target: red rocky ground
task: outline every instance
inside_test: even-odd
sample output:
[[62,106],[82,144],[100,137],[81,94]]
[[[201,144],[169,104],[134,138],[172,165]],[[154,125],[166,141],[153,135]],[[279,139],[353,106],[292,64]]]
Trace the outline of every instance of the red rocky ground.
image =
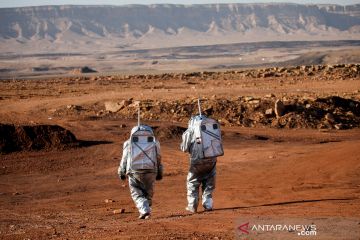
[[[351,217],[360,219],[360,140],[359,117],[360,81],[358,65],[337,65],[274,69],[152,75],[116,76],[87,76],[60,78],[0,81],[0,119],[3,124],[14,124],[18,130],[24,126],[57,125],[71,132],[76,138],[71,146],[59,147],[61,142],[55,139],[52,144],[39,148],[22,148],[10,153],[3,152],[0,156],[0,239],[234,239],[239,233],[236,229],[241,220],[259,216],[271,216],[301,218],[323,218],[336,217],[340,223]],[[225,155],[217,160],[217,188],[214,196],[216,209],[212,212],[190,215],[184,209],[186,202],[185,181],[188,168],[187,155],[179,151],[180,137],[189,115],[196,112],[195,99],[202,96],[204,112],[221,121],[224,138]],[[155,127],[161,142],[165,176],[156,186],[152,219],[145,221],[136,220],[138,215],[130,196],[127,184],[119,180],[116,173],[120,159],[122,142],[127,138],[131,127],[136,123],[135,114],[138,104],[142,108],[142,121]],[[42,131],[43,136],[57,136],[59,128],[45,127]],[[339,231],[333,239],[343,239],[345,232]],[[356,230],[349,232],[349,239],[357,239]],[[113,214],[115,209],[125,209],[125,213]],[[279,99],[283,104],[283,108],[274,105]],[[320,231],[317,239],[331,239],[323,236]],[[14,138],[9,135],[2,143]]]

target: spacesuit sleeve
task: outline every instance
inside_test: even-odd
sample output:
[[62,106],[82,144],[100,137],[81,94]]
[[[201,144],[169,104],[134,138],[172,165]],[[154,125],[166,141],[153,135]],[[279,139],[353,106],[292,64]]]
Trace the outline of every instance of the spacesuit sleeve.
[[129,146],[129,142],[128,140],[124,142],[123,146],[123,150],[122,157],[119,168],[118,169],[118,175],[120,176],[121,174],[125,175],[126,173],[127,166],[128,162],[127,162],[130,152]]
[[186,152],[190,152],[190,148],[193,134],[192,128],[191,130],[190,128],[188,129],[183,133],[182,138],[182,142],[180,146],[181,151]]

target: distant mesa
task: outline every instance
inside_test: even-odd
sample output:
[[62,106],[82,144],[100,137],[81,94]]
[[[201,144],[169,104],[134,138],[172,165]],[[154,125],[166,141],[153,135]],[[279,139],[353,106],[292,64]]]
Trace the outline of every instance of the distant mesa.
[[13,8],[0,9],[0,41],[4,50],[13,45],[25,47],[31,47],[33,42],[42,42],[42,47],[47,46],[51,49],[67,51],[71,47],[89,49],[119,46],[123,49],[135,47],[143,47],[152,48],[181,46],[225,44],[237,42],[280,41],[284,39],[291,40],[333,40],[358,39],[360,34],[360,4],[344,6],[336,5],[308,5],[280,3],[273,3],[269,4],[225,4],[167,5],[160,4],[148,6],[144,5],[110,6],[56,6]]

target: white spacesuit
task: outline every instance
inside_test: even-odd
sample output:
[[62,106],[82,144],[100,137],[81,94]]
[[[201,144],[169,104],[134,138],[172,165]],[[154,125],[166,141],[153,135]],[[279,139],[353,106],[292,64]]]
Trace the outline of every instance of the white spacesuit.
[[122,158],[118,170],[119,177],[124,181],[128,175],[129,185],[131,196],[140,214],[139,218],[144,219],[149,217],[151,213],[152,198],[154,193],[153,189],[155,180],[162,180],[163,168],[161,163],[160,146],[159,142],[155,140],[154,134],[150,126],[140,125],[132,128],[130,139],[124,142]]
[[193,213],[197,212],[197,209],[199,201],[199,187],[202,186],[202,205],[205,211],[211,211],[213,208],[213,201],[212,194],[215,188],[216,170],[216,166],[217,156],[223,155],[222,143],[221,138],[221,133],[219,125],[216,121],[205,116],[196,116],[190,119],[188,128],[184,133],[182,137],[182,142],[180,147],[182,151],[190,153],[190,166],[187,178],[187,197],[188,205],[185,209]]

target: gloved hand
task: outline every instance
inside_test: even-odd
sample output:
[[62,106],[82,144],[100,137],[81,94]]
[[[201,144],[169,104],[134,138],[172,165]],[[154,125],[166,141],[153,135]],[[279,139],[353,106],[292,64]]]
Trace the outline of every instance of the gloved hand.
[[156,178],[157,181],[161,180],[163,177],[163,168],[162,164],[159,164],[158,166]]
[[162,173],[159,173],[156,175],[156,179],[157,181],[162,180],[162,177],[163,179]]
[[120,176],[120,179],[124,181],[125,179],[126,181],[126,175],[124,173],[120,173],[119,178]]

